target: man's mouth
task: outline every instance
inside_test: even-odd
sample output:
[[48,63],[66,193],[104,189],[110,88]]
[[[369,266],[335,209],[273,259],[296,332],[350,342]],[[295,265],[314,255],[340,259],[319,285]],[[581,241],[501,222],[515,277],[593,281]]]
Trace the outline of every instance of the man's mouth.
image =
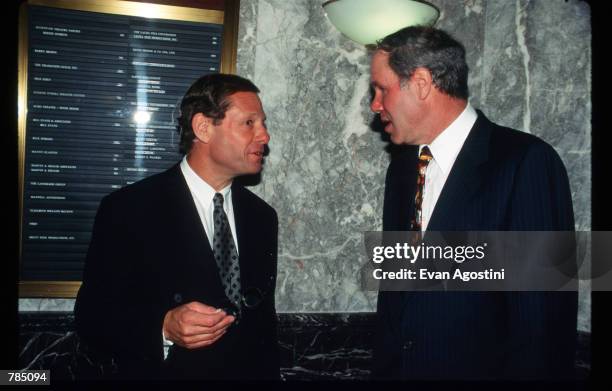
[[392,124],[390,119],[385,116],[386,115],[381,114],[380,116],[380,120],[382,124],[385,131],[390,132],[390,127]]
[[390,131],[391,133],[392,122],[389,120],[382,120],[382,123],[384,127],[384,130],[389,133]]

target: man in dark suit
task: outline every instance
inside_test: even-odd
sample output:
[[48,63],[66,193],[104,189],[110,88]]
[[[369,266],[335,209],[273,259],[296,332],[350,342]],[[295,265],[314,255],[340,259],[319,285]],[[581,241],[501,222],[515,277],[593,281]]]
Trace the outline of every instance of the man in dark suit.
[[[378,114],[396,149],[387,172],[382,229],[390,231],[574,231],[574,223],[571,196],[566,170],[554,149],[538,137],[494,124],[468,103],[467,65],[463,46],[442,30],[425,27],[407,27],[382,39],[373,54],[371,65],[371,79],[375,94],[370,108]],[[536,292],[380,291],[377,306],[377,335],[374,351],[373,376],[384,379],[558,379],[572,377],[576,338],[577,292]]]
[[[234,75],[213,74],[204,76],[193,83],[182,100],[179,122],[182,151],[187,154],[182,161],[168,170],[112,193],[103,199],[99,207],[86,260],[83,281],[74,307],[78,334],[94,351],[110,353],[122,378],[215,379],[280,379],[274,296],[276,276],[278,220],[273,208],[234,180],[237,176],[260,173],[265,146],[269,141],[264,112],[254,83]],[[164,338],[171,345],[166,358],[163,346]]]

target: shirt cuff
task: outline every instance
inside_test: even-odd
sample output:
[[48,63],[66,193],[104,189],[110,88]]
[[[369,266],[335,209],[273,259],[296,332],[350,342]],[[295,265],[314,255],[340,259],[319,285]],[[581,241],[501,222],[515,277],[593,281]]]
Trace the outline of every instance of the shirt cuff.
[[163,348],[164,357],[164,361],[166,359],[168,355],[169,347],[173,345],[174,343],[171,341],[165,338],[165,336],[162,329]]

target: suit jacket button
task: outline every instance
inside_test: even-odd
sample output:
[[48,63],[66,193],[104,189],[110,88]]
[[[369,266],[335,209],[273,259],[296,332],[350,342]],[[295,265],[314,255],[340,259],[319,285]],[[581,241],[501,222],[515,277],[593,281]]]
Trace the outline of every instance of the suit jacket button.
[[181,303],[182,301],[182,295],[179,293],[175,293],[173,297],[174,301],[177,303]]

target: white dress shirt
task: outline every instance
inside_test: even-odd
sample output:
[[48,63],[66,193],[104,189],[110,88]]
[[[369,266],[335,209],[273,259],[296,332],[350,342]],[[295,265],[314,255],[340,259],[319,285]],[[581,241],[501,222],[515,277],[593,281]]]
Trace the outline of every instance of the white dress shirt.
[[[422,212],[422,222],[421,226],[422,232],[426,230],[439,197],[450,172],[461,149],[465,141],[477,118],[477,114],[475,110],[468,102],[462,113],[428,145],[433,158],[428,164],[425,175],[425,182],[423,191]],[[421,150],[425,145],[419,145],[419,155]]]
[[[191,194],[211,248],[213,247],[214,223],[214,207],[213,198],[217,191],[194,172],[187,161],[186,155],[180,163],[181,171],[185,179]],[[228,219],[237,252],[238,254],[238,244],[236,232],[231,189],[231,184],[218,191],[224,198],[223,207]],[[173,345],[172,341],[166,339],[162,332],[164,347],[164,359],[167,358],[169,346]]]
[[[211,249],[213,245],[214,225],[214,219],[213,215],[214,209],[213,198],[217,191],[195,173],[187,161],[185,156],[180,164],[180,168],[188,186],[195,203],[199,216],[206,233]],[[223,207],[228,219],[230,226],[234,242],[236,246],[236,250],[238,253],[238,242],[237,240],[231,189],[231,184],[218,191],[224,197]]]

